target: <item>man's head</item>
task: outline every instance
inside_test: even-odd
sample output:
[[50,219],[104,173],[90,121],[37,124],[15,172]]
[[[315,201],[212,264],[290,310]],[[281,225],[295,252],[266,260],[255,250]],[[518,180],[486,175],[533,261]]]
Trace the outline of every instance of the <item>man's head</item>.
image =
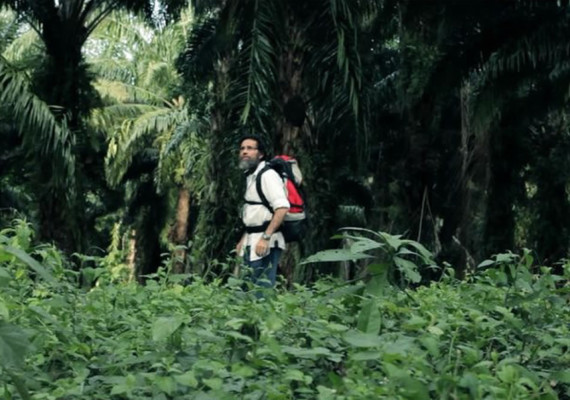
[[263,140],[257,135],[252,134],[244,136],[240,139],[239,156],[239,168],[245,171],[255,169],[261,160],[265,159],[266,152]]

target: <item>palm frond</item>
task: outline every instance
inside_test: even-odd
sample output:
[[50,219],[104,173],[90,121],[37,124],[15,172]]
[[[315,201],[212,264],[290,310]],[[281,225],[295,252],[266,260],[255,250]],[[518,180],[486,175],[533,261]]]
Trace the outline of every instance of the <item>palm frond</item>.
[[210,77],[213,71],[212,67],[215,63],[218,52],[216,30],[217,20],[213,16],[197,22],[193,27],[189,38],[185,48],[177,60],[178,69],[185,75],[187,80],[191,81]]
[[278,81],[276,64],[278,49],[274,39],[279,34],[275,30],[277,17],[275,1],[263,1],[257,0],[253,12],[253,20],[250,39],[246,41],[245,52],[247,54],[246,85],[245,89],[241,92],[244,97],[241,102],[242,106],[241,121],[246,124],[252,114],[255,118],[258,126],[263,126],[271,108],[268,104],[274,90],[274,83]]
[[24,60],[37,59],[42,54],[43,48],[43,44],[35,31],[31,30],[27,30],[27,31],[19,35],[8,45],[3,53],[3,56],[12,63],[15,63]]
[[163,61],[152,61],[147,66],[144,75],[142,78],[141,86],[150,89],[155,88],[154,93],[166,95],[166,92],[170,89],[169,85],[175,85],[178,80],[178,76],[171,63]]
[[200,127],[200,124],[197,119],[193,118],[177,126],[176,127],[172,135],[164,147],[163,154],[166,156],[168,156],[187,142],[189,137],[194,133],[198,131]]
[[161,94],[152,91],[143,86],[125,83],[118,81],[100,79],[93,85],[101,95],[102,98],[106,98],[110,101],[121,103],[136,103],[154,105],[170,104],[169,100],[159,95]]
[[529,67],[535,69],[540,65],[552,65],[556,66],[560,63],[567,61],[570,56],[570,46],[567,39],[570,28],[570,21],[565,14],[556,9],[556,7],[550,6],[537,16],[532,28],[522,33],[518,37],[512,38],[490,56],[488,60],[481,66],[486,77],[493,79],[504,73],[518,72]]
[[173,131],[177,125],[183,124],[187,117],[186,110],[174,110],[166,108],[158,108],[138,116],[137,118],[124,120],[120,128],[114,134],[110,141],[108,154],[106,160],[108,181],[113,185],[119,184],[130,165],[133,158],[139,151],[152,143],[156,138]]
[[29,84],[27,75],[13,70],[5,59],[0,59],[0,102],[11,111],[20,132],[23,136],[24,145],[43,159],[50,160],[54,166],[55,173],[53,177],[55,187],[60,188],[68,186],[70,196],[74,195],[73,191],[75,176],[75,157],[73,152],[74,138],[65,123],[65,118],[60,122],[56,119],[50,107],[29,90]]
[[331,3],[331,15],[336,28],[337,42],[336,59],[337,57],[337,65],[342,75],[344,83],[348,91],[348,96],[349,102],[355,115],[358,115],[359,103],[359,95],[361,87],[362,75],[360,56],[358,52],[358,27],[357,23],[359,19],[358,12],[358,5],[340,0],[333,0]]

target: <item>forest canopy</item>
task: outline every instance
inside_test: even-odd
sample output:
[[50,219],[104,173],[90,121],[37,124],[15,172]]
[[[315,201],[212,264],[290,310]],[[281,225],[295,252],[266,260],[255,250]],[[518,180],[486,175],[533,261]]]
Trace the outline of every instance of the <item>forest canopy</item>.
[[44,0],[40,1],[2,1],[0,78],[2,83],[0,178],[0,222],[8,227],[16,217],[33,223],[40,242],[54,243],[67,254],[102,255],[114,245],[124,253],[137,277],[157,270],[164,254],[177,254],[179,272],[202,272],[211,259],[223,260],[230,254],[241,231],[237,208],[243,192],[241,175],[236,172],[236,141],[245,131],[262,134],[275,154],[295,155],[304,171],[311,226],[306,241],[291,252],[283,270],[290,281],[310,281],[311,273],[298,267],[301,258],[339,243],[329,239],[340,227],[353,226],[404,235],[433,249],[437,259],[451,263],[460,276],[490,255],[511,249],[532,248],[541,262],[553,265],[568,254],[568,132],[567,111],[569,87],[568,5],[560,1],[330,1],[314,0],[302,2],[232,0],[188,3],[181,1]]

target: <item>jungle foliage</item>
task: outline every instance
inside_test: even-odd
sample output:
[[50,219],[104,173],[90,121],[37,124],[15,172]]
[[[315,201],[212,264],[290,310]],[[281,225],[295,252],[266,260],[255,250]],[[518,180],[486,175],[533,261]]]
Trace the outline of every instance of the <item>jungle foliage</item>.
[[[570,8],[567,0],[373,0],[194,0],[0,0],[0,397],[10,399],[323,399],[561,399],[570,398],[569,220],[570,140],[568,102],[570,91]],[[243,279],[244,267],[232,252],[242,229],[238,218],[244,179],[236,167],[238,137],[249,132],[261,133],[274,153],[294,154],[303,170],[310,217],[307,239],[290,247],[280,267],[279,287],[260,293]]]
[[[0,222],[7,227],[15,217],[25,218],[36,227],[39,241],[53,243],[68,256],[77,253],[98,257],[117,245],[137,279],[156,271],[167,253],[177,257],[176,271],[204,273],[230,253],[241,231],[238,212],[244,177],[235,169],[236,141],[244,132],[261,132],[275,153],[287,152],[297,157],[304,171],[312,227],[304,243],[292,247],[281,268],[289,283],[311,281],[313,268],[299,262],[305,256],[339,244],[329,239],[344,225],[403,235],[433,249],[437,261],[449,262],[461,277],[488,256],[512,249],[532,248],[541,262],[559,269],[557,261],[569,255],[568,153],[569,17],[568,1],[551,0],[463,1],[438,0],[324,1],[289,2],[281,0],[170,1],[42,0],[5,1],[0,23],[0,123]],[[325,267],[321,270],[353,277],[357,272]]]
[[[371,240],[357,235],[350,254],[319,254],[319,261],[368,257],[375,261],[369,264],[371,274],[355,282],[324,278],[309,286],[297,285],[290,291],[281,286],[258,299],[238,277],[216,278],[208,283],[196,275],[192,282],[169,272],[175,262],[169,263],[143,285],[127,280],[110,254],[84,269],[81,289],[80,274],[67,267],[64,257],[52,246],[35,246],[29,224],[21,223],[0,233],[0,396],[4,398],[39,399],[323,399],[563,399],[570,396],[570,353],[569,264],[563,265],[563,275],[554,274],[552,269],[535,263],[529,252],[500,254],[483,262],[463,280],[456,279],[452,268],[447,268],[439,281],[413,289],[392,282],[379,265],[399,267],[407,281],[415,282],[432,255],[418,243],[378,232]],[[377,258],[372,251],[383,247],[383,257]],[[414,263],[409,258],[414,252],[419,257]]]

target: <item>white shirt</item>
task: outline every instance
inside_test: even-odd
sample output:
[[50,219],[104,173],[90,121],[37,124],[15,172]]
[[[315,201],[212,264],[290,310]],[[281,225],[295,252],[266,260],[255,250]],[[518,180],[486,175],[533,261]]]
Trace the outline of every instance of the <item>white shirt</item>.
[[[280,208],[289,208],[290,205],[288,201],[284,182],[277,172],[270,168],[261,175],[261,188],[270,205],[273,210]],[[242,209],[242,220],[246,226],[259,226],[273,218],[273,213],[262,204],[249,204],[245,203]],[[256,182],[258,174],[265,166],[267,162],[261,161],[253,173],[248,175],[246,179],[246,186],[245,197],[246,201],[261,202],[256,187]],[[262,258],[255,253],[255,248],[263,233],[246,233],[246,237],[242,249],[242,256],[246,246],[250,246],[250,251],[249,260],[254,261]],[[269,241],[269,248],[278,247],[282,249],[286,248],[285,241],[281,232],[274,232]]]

